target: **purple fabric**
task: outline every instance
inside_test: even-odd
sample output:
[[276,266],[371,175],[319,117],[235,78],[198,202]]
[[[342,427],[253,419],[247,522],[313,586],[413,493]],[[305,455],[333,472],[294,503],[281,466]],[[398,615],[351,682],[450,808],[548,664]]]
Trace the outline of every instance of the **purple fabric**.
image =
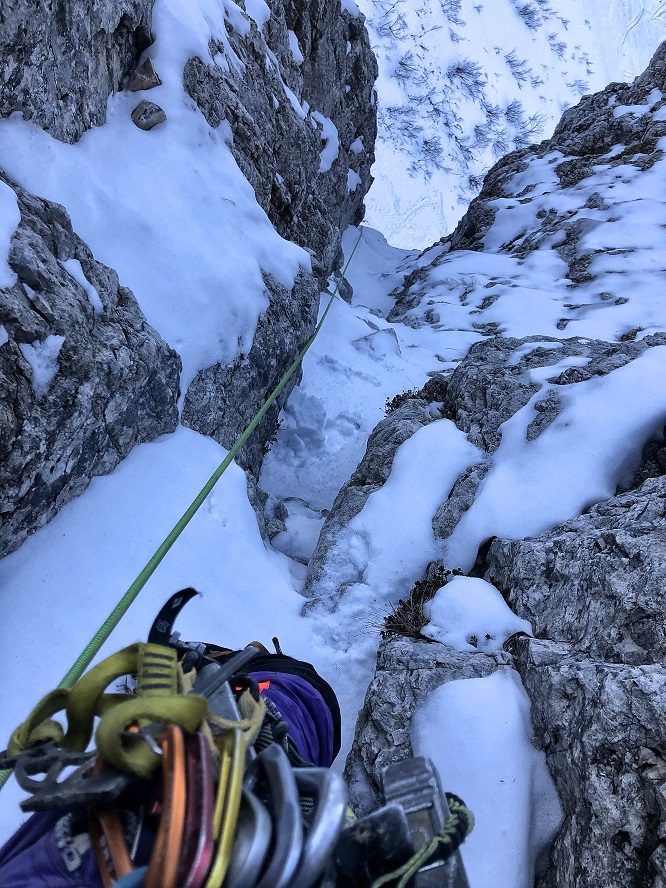
[[70,818],[57,812],[47,812],[33,814],[0,850],[0,888],[74,888],[101,888],[102,884],[95,858],[91,848],[84,849],[85,841],[72,836],[69,828]]
[[262,694],[273,702],[288,725],[288,732],[302,757],[307,761],[319,767],[330,767],[333,760],[333,720],[330,711],[321,694],[304,679],[296,674],[268,672],[250,672],[251,677],[258,682],[270,681],[270,686]]

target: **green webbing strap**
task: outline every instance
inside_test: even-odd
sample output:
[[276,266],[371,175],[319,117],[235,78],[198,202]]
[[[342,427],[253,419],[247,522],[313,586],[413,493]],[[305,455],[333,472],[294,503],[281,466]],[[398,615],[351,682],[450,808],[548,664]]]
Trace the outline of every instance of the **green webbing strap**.
[[[71,688],[78,680],[136,598],[149,579],[218,481],[281,392],[302,361],[318,334],[337,295],[362,236],[362,229],[320,320],[313,333],[271,394],[201,490],[103,623],[59,684],[58,688]],[[10,776],[10,771],[0,771],[0,790]]]
[[[197,730],[207,713],[207,701],[201,696],[178,694],[177,653],[174,649],[152,644],[136,643],[108,657],[88,672],[70,689],[61,688],[46,695],[34,709],[26,721],[13,732],[8,749],[9,755],[18,755],[40,740],[53,739],[71,751],[81,752],[86,749],[92,737],[95,716],[101,716],[95,736],[98,750],[107,761],[124,771],[146,777],[150,776],[160,759],[147,745],[140,741],[130,744],[124,742],[124,732],[131,723],[165,722],[174,723],[191,733]],[[129,673],[138,673],[137,694],[104,694],[109,683]],[[67,717],[67,733],[49,717],[64,709]],[[53,729],[60,730],[60,737]]]
[[472,813],[457,796],[447,793],[446,797],[451,814],[437,835],[427,844],[421,847],[407,862],[397,869],[380,877],[373,882],[371,888],[379,888],[392,882],[397,882],[394,888],[405,888],[411,879],[433,856],[436,852],[440,850],[439,860],[447,860],[452,856],[472,830],[474,825],[474,818]]

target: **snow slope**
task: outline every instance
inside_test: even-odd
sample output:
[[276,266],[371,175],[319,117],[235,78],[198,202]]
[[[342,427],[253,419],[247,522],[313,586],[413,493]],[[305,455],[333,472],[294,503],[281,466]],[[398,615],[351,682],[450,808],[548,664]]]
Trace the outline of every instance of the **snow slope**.
[[380,67],[378,85],[379,135],[373,172],[376,180],[367,199],[366,224],[381,230],[391,244],[406,248],[425,247],[453,229],[472,198],[479,192],[484,174],[502,155],[550,136],[564,109],[576,103],[582,94],[597,91],[613,80],[631,80],[644,69],[656,47],[666,35],[666,7],[661,0],[436,0],[360,0]]

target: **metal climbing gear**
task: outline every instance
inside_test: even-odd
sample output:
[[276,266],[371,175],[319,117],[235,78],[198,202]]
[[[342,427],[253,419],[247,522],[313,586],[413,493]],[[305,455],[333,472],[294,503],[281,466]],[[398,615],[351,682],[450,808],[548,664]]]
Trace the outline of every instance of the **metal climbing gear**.
[[[306,763],[290,739],[288,726],[272,702],[260,694],[259,677],[265,693],[286,674],[289,658],[278,652],[272,681],[264,680],[271,657],[254,643],[235,653],[204,644],[182,642],[172,626],[180,610],[196,593],[190,589],[171,597],[159,614],[146,644],[133,644],[95,666],[69,690],[61,689],[45,697],[12,736],[9,750],[0,756],[0,767],[13,765],[20,783],[32,796],[21,803],[25,811],[61,811],[83,819],[103,888],[380,888],[469,888],[458,849],[473,820],[461,801],[442,793],[433,765],[425,759],[409,759],[387,769],[383,779],[384,806],[368,817],[355,821],[348,810],[343,779],[331,770]],[[108,694],[107,685],[129,674],[136,675],[136,693]],[[65,729],[51,719],[58,711],[66,713]],[[260,662],[256,680],[244,673]],[[292,674],[302,682],[307,663]],[[86,751],[94,733],[97,749]]]

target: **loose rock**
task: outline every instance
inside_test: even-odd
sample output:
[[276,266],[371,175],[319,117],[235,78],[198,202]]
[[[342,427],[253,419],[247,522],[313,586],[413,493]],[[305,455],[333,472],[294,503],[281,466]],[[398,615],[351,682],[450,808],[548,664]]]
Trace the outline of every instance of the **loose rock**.
[[165,111],[158,105],[147,100],[144,100],[136,106],[131,115],[131,119],[138,128],[148,131],[167,120]]

